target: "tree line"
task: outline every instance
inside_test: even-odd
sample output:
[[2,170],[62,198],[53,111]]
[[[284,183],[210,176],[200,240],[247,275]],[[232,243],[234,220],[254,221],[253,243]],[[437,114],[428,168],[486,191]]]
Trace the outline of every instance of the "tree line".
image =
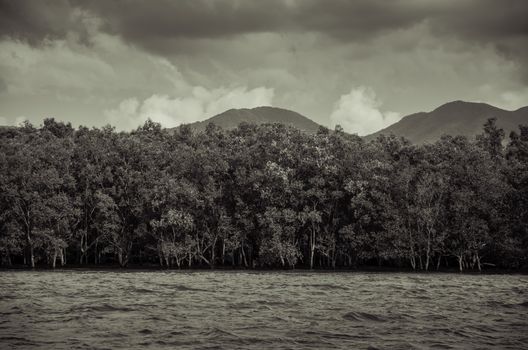
[[75,129],[69,124],[47,119],[38,128],[26,122],[19,127],[0,129],[0,256],[2,265],[22,264],[36,266],[117,264],[122,267],[132,264],[158,265],[164,268],[227,267],[250,268],[355,268],[359,266],[393,266],[418,270],[449,268],[480,270],[484,267],[521,268],[528,266],[528,127],[522,126],[506,141],[504,133],[491,118],[476,138],[445,136],[435,143],[414,145],[402,138],[382,135],[372,142],[346,133],[339,127],[332,131],[322,127],[315,135],[279,124],[256,125],[243,123],[233,130],[224,130],[210,123],[204,132],[195,133],[187,124],[170,131],[149,120],[133,132],[117,132],[113,127]]

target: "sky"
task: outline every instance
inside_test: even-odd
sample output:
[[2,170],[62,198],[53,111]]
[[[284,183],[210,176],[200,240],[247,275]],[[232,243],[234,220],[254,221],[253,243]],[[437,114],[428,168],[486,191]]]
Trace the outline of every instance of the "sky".
[[46,116],[88,127],[112,124],[119,130],[132,130],[149,118],[167,127],[202,120],[231,108],[249,108],[266,105],[294,110],[325,126],[341,125],[346,131],[363,135],[377,131],[412,113],[432,110],[447,102],[457,100],[484,102],[512,111],[528,104],[528,0],[365,0],[353,1],[331,0],[126,0],[69,0],[0,0],[0,125],[16,125],[26,119],[38,126]]

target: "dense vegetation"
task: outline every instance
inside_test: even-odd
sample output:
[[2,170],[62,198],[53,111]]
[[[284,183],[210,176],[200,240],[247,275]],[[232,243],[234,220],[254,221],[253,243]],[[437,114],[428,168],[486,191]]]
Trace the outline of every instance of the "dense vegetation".
[[132,133],[116,132],[112,127],[76,129],[48,118],[40,129],[27,124],[16,128],[2,128],[0,138],[0,252],[2,265],[19,264],[50,266],[61,264],[147,264],[173,268],[228,266],[255,267],[353,268],[362,265],[395,266],[423,270],[442,268],[481,269],[484,265],[518,269],[527,265],[528,241],[528,127],[520,127],[520,134],[513,132],[506,146],[503,133],[491,118],[475,141],[447,135],[436,143],[416,146],[403,139],[382,136],[369,143],[338,128],[334,132],[323,128],[313,136],[279,124],[263,125],[242,124],[236,129],[226,132],[210,123],[205,132],[194,134],[188,125],[169,132],[150,120]]

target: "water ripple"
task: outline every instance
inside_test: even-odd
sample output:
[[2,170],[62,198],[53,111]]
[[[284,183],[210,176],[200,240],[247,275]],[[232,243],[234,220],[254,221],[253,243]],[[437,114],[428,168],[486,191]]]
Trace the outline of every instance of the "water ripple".
[[320,348],[331,349],[424,349],[472,349],[483,348],[524,349],[528,343],[527,299],[528,277],[515,275],[482,275],[362,273],[214,272],[149,272],[75,271],[46,272],[0,271],[0,349],[7,349],[174,349],[217,349],[236,348],[259,349],[265,348],[288,349]]

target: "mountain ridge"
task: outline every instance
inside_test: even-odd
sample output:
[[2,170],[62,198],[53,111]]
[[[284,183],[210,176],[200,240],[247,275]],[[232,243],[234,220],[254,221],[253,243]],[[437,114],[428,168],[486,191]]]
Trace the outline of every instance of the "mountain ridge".
[[225,129],[233,129],[243,122],[259,124],[274,123],[280,123],[292,126],[309,133],[315,133],[322,126],[309,118],[294,111],[278,107],[264,106],[250,108],[230,109],[205,120],[188,124],[196,131],[204,131],[208,124],[212,123]]
[[[460,135],[472,138],[478,134],[482,133],[484,123],[490,118],[496,118],[498,127],[504,130],[507,139],[512,131],[518,131],[519,125],[528,125],[528,106],[521,107],[514,110],[507,110],[485,103],[456,100],[441,105],[429,112],[420,112],[409,114],[390,126],[368,135],[361,137],[367,141],[372,140],[382,134],[403,137],[415,144],[429,143],[438,140],[441,136],[446,134],[454,136]],[[266,106],[251,108],[229,109],[204,120],[187,124],[198,133],[204,131],[209,123],[213,123],[224,129],[235,129],[241,122],[260,124],[280,123],[291,126],[308,133],[315,134],[322,127],[326,127],[297,112],[283,108]],[[2,130],[17,127],[11,126],[0,126]],[[175,130],[182,126],[166,129]]]
[[518,130],[519,124],[528,124],[528,106],[522,107],[511,111],[502,109],[489,104],[477,102],[469,102],[458,100],[446,103],[429,112],[419,112],[407,115],[397,122],[383,129],[364,137],[367,140],[371,140],[382,134],[388,135],[391,134],[406,138],[415,144],[419,144],[436,141],[444,134],[472,137],[482,132],[483,124],[490,118],[496,118],[498,127],[504,129],[507,138],[511,131]]

